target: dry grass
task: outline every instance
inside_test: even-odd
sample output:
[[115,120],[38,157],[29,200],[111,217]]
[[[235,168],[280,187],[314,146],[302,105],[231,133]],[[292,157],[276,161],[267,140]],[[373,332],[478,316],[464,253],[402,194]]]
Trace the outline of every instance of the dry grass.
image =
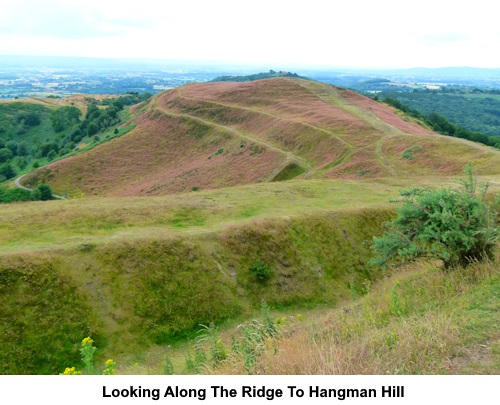
[[[260,357],[254,372],[260,374],[443,374],[478,373],[498,374],[500,370],[500,355],[498,348],[500,333],[497,326],[499,305],[497,297],[500,290],[499,270],[496,264],[490,262],[483,264],[476,263],[465,269],[459,269],[446,273],[430,264],[421,263],[408,267],[376,286],[366,297],[357,300],[350,304],[302,324],[292,326],[277,339],[267,340],[264,354]],[[209,372],[225,374],[246,374],[239,357],[233,355],[223,366]]]

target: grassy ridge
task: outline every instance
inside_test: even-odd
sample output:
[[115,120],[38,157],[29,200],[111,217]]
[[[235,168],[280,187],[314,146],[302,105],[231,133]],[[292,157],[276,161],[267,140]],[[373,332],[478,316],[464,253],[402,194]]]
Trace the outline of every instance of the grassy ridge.
[[337,209],[386,203],[389,196],[397,197],[397,188],[405,183],[388,184],[384,182],[367,184],[339,180],[325,181],[311,180],[261,184],[207,191],[200,191],[166,197],[147,197],[92,199],[80,199],[42,203],[18,204],[2,207],[0,214],[0,251],[22,251],[76,247],[90,243],[97,244],[119,240],[134,240],[147,238],[153,235],[161,237],[222,229],[232,223],[247,222],[251,220],[296,215],[308,212]]
[[[140,196],[167,195],[197,189],[203,190],[294,178],[339,178],[357,180],[370,178],[423,176],[447,174],[458,175],[466,163],[475,162],[479,171],[500,174],[500,155],[498,151],[461,139],[449,139],[431,132],[414,122],[407,122],[390,108],[358,94],[321,83],[298,79],[278,78],[244,83],[224,82],[187,85],[155,96],[138,110],[132,119],[136,126],[126,135],[81,154],[54,163],[27,175],[22,184],[33,186],[45,181],[57,194],[75,196]],[[419,153],[411,161],[402,157],[405,149],[421,145]]]
[[[0,341],[2,348],[2,373],[55,373],[76,362],[78,343],[85,334],[91,333],[106,355],[120,361],[146,352],[151,345],[168,343],[190,335],[199,323],[216,322],[243,317],[253,311],[263,298],[275,307],[324,303],[332,304],[349,294],[351,289],[369,280],[375,281],[380,275],[367,270],[365,263],[369,255],[367,241],[380,231],[382,222],[394,215],[391,209],[379,208],[342,212],[323,212],[286,219],[267,219],[229,227],[217,232],[200,232],[165,238],[155,236],[135,242],[121,241],[99,245],[89,244],[48,253],[12,254],[1,256],[0,277],[2,308],[8,308],[2,314]],[[274,270],[274,275],[265,283],[260,282],[249,270],[258,259]]]
[[[500,276],[496,263],[475,263],[467,268],[458,268],[445,272],[431,263],[421,262],[405,267],[375,286],[365,285],[368,294],[345,305],[286,328],[280,339],[266,343],[266,348],[253,372],[260,374],[280,374],[284,372],[294,374],[498,374],[500,370],[500,333],[498,327]],[[216,373],[229,374],[247,373],[239,358],[231,358],[219,368],[211,371]]]

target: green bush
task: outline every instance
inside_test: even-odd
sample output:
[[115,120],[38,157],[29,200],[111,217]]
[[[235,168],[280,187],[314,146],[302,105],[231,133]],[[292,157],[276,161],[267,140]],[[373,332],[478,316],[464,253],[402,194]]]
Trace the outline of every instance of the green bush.
[[49,186],[45,184],[42,184],[38,186],[32,191],[31,198],[32,200],[37,201],[45,201],[54,199],[52,192]]
[[4,148],[0,149],[0,163],[5,162],[13,157],[13,154],[11,150],[7,148]]
[[257,260],[250,268],[250,272],[254,275],[256,276],[259,281],[264,282],[271,278],[272,274],[273,274],[273,270],[264,264],[259,260]]
[[403,205],[397,210],[399,215],[395,220],[385,224],[387,230],[382,237],[375,237],[372,247],[375,255],[370,263],[384,267],[392,258],[400,261],[411,260],[420,257],[429,257],[442,260],[446,268],[457,264],[466,265],[475,260],[481,260],[486,257],[493,258],[493,250],[499,237],[499,231],[495,224],[496,213],[482,201],[486,190],[485,186],[481,197],[477,196],[477,181],[471,164],[465,167],[466,178],[460,181],[460,187],[455,189],[448,188],[432,189],[413,188],[401,191],[403,199]]
[[418,145],[411,148],[405,150],[402,155],[402,158],[408,160],[413,160],[414,156],[414,153],[421,151],[423,149]]
[[48,160],[50,161],[54,160],[57,156],[57,154],[55,150],[50,150],[50,151],[47,155]]

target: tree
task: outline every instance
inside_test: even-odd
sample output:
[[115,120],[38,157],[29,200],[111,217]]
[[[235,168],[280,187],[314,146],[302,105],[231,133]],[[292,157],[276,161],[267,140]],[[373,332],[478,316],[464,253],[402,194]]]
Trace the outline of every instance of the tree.
[[61,107],[51,112],[50,117],[51,123],[53,128],[56,132],[60,132],[67,128],[68,128],[77,123],[78,123],[82,114],[80,110],[76,107],[72,106],[65,107]]
[[5,162],[13,157],[13,154],[11,150],[7,148],[3,148],[1,149],[0,150],[0,163],[1,163]]
[[99,131],[99,127],[97,123],[94,121],[93,121],[89,124],[88,129],[88,135],[91,136],[95,134]]
[[15,177],[16,173],[10,164],[2,164],[4,165],[0,166],[0,176],[2,176],[6,178],[4,179],[9,179]]
[[17,155],[20,156],[25,156],[29,154],[28,145],[26,142],[23,141],[19,143],[17,147]]
[[38,186],[32,191],[31,198],[32,200],[37,201],[45,201],[54,199],[52,192],[49,186],[45,184],[42,184]]
[[18,143],[12,140],[10,141],[8,141],[6,145],[7,148],[10,149],[13,155],[16,155],[18,147]]
[[[481,260],[485,257],[492,258],[494,249],[499,238],[499,230],[495,225],[495,219],[496,213],[492,210],[477,196],[477,180],[471,164],[465,167],[466,178],[460,181],[460,187],[454,189],[450,188],[430,189],[413,188],[400,192],[403,199],[403,205],[397,209],[399,216],[385,225],[388,230],[383,236],[374,238],[372,249],[376,255],[370,263],[384,267],[392,258],[400,261],[411,260],[421,257],[429,257],[442,260],[446,268],[457,264],[466,265],[472,260]],[[485,186],[482,195],[487,191]]]
[[54,160],[57,156],[57,152],[53,150],[49,150],[51,151],[47,154],[47,157],[49,160],[50,161]]

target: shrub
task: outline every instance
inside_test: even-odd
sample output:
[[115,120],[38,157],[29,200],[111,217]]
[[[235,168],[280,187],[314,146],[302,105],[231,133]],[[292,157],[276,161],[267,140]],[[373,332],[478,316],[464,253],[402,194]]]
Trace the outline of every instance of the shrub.
[[13,156],[13,154],[11,150],[7,148],[4,148],[0,149],[0,163],[3,162],[4,162],[12,158]]
[[17,145],[17,155],[20,156],[25,156],[29,154],[29,148],[27,143],[23,141]]
[[47,157],[49,160],[50,161],[54,160],[57,156],[57,152],[55,150],[51,150],[47,155]]
[[411,148],[405,150],[402,155],[402,158],[408,160],[413,160],[414,156],[414,153],[421,151],[423,149],[418,145]]
[[9,179],[15,177],[16,175],[16,173],[12,166],[9,164],[7,163],[0,166],[0,176],[6,177],[5,178],[5,179]]
[[45,184],[42,184],[38,186],[32,191],[31,198],[32,200],[37,201],[45,201],[54,199],[52,192],[49,186]]
[[410,260],[425,256],[442,260],[446,268],[457,264],[466,265],[472,260],[481,260],[485,257],[493,258],[493,251],[499,236],[498,228],[494,224],[496,213],[487,206],[482,200],[486,191],[485,186],[481,198],[477,197],[477,180],[471,164],[465,167],[466,178],[460,181],[460,187],[456,189],[447,188],[433,189],[427,188],[423,189],[413,188],[401,191],[403,199],[403,204],[398,210],[398,218],[384,225],[389,229],[383,236],[374,238],[372,249],[376,255],[370,263],[384,267],[391,259],[397,259],[401,261]]
[[271,278],[272,274],[273,274],[273,270],[264,264],[259,260],[258,260],[250,267],[250,272],[256,276],[259,281],[264,282]]

